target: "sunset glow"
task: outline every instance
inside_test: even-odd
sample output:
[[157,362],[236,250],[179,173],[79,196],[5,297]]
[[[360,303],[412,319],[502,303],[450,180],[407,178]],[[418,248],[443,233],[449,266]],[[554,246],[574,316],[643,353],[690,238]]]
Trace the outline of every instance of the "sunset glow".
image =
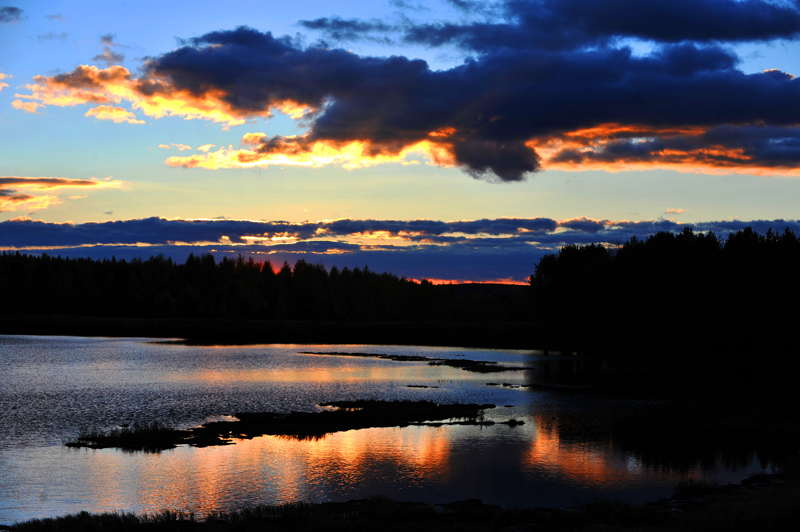
[[[562,245],[619,241],[665,229],[715,227],[723,237],[740,222],[767,223],[779,231],[798,222],[793,198],[800,196],[799,118],[794,103],[800,95],[800,63],[791,26],[798,9],[763,0],[741,3],[727,0],[709,12],[705,0],[681,1],[667,12],[661,3],[642,7],[653,19],[720,20],[720,24],[662,28],[625,23],[577,3],[496,1],[485,12],[468,2],[434,2],[427,13],[404,6],[335,4],[330,12],[311,6],[275,10],[270,2],[248,10],[242,5],[211,17],[201,4],[192,12],[159,6],[159,20],[180,22],[152,24],[146,7],[127,6],[123,17],[100,2],[70,7],[72,16],[51,2],[9,9],[3,28],[17,53],[0,57],[0,90],[4,175],[57,176],[74,181],[97,181],[81,194],[62,194],[29,184],[0,184],[0,249],[127,257],[158,252],[182,261],[190,253],[235,253],[290,262],[309,256],[329,267],[372,267],[416,279],[526,283],[538,258]],[[219,228],[234,220],[317,225],[318,233],[213,230],[201,236],[174,234],[178,221],[215,220]],[[517,219],[527,222],[501,232],[417,230],[416,220],[428,225]],[[376,225],[339,233],[318,219]],[[57,240],[73,224],[72,234],[91,227],[92,238]],[[152,225],[151,236],[128,237],[127,227]],[[36,230],[37,237],[22,243],[19,236]],[[106,175],[118,186],[99,185]]]

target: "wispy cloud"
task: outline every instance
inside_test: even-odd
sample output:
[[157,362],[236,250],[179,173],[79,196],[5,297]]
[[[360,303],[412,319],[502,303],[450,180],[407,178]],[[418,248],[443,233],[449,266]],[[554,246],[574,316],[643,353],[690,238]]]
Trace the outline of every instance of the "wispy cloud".
[[116,44],[114,41],[114,35],[110,34],[101,36],[101,41],[103,48],[103,52],[92,59],[95,61],[102,62],[109,66],[120,63],[124,60],[124,54],[118,52],[113,49]]
[[118,123],[124,122],[134,124],[144,124],[144,120],[138,120],[132,112],[120,107],[116,107],[108,105],[102,105],[89,109],[84,116],[91,116],[100,120],[109,120]]
[[38,177],[0,176],[0,211],[35,211],[45,209],[51,206],[59,204],[63,201],[57,194],[61,189],[86,188],[101,188],[122,186],[122,182],[109,179],[104,180],[88,179],[73,179],[58,177]]
[[44,34],[37,35],[37,40],[41,43],[58,40],[63,41],[67,40],[68,34],[65,32],[58,33],[51,31]]

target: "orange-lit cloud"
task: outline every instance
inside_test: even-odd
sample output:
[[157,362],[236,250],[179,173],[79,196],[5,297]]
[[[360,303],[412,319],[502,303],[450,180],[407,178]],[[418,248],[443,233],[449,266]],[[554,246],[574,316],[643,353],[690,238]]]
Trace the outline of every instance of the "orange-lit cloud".
[[680,209],[670,208],[671,209],[667,209],[666,214],[680,214],[685,213],[685,210],[684,209]]
[[2,80],[10,78],[12,76],[0,72],[0,92],[2,92],[3,88],[7,87],[10,85],[9,84],[2,81]]
[[0,212],[31,211],[42,210],[62,202],[57,196],[47,195],[34,196],[29,194],[17,194],[12,191],[4,191],[10,194],[4,194],[2,189],[0,189]]
[[[750,74],[737,70],[738,56],[721,45],[739,31],[693,40],[687,26],[662,43],[657,35],[652,52],[634,55],[619,37],[641,38],[609,20],[609,28],[589,30],[604,14],[571,13],[570,17],[547,18],[564,6],[556,0],[543,0],[548,9],[540,10],[551,28],[525,26],[532,18],[522,12],[486,35],[467,37],[477,26],[452,26],[457,43],[430,27],[416,27],[407,41],[435,45],[425,35],[475,51],[474,59],[449,69],[433,70],[425,61],[401,56],[369,57],[317,44],[306,46],[296,40],[242,26],[189,38],[174,50],[146,59],[138,75],[120,65],[80,66],[64,74],[34,77],[27,94],[16,94],[16,108],[35,113],[48,106],[112,106],[157,119],[170,116],[216,122],[226,128],[282,112],[307,128],[301,135],[269,138],[262,133],[247,133],[240,149],[204,145],[195,156],[169,158],[166,165],[196,168],[243,168],[277,164],[355,168],[385,163],[417,164],[419,155],[436,166],[458,167],[475,178],[519,182],[543,169],[624,171],[660,168],[707,173],[754,173],[796,175],[800,172],[800,116],[795,107],[800,87],[792,75],[779,69]],[[122,59],[111,52],[112,34],[102,37],[108,53],[94,58],[107,63]],[[776,38],[777,34],[753,32],[746,39]],[[796,17],[800,24],[800,10],[788,9],[779,18]],[[759,20],[760,7],[741,20]],[[572,16],[589,18],[573,27]]]
[[413,164],[419,162],[410,158],[419,154],[432,164],[440,166],[455,166],[455,161],[448,145],[427,140],[401,147],[387,146],[367,141],[357,141],[338,143],[330,141],[309,141],[305,136],[294,136],[278,138],[268,138],[264,133],[246,133],[241,140],[242,144],[253,148],[249,149],[236,149],[231,146],[210,152],[211,145],[201,146],[203,154],[170,157],[165,162],[168,166],[175,167],[214,169],[229,168],[266,167],[272,165],[282,165],[320,167],[333,164],[352,169],[387,163]]
[[[743,126],[744,131],[738,134],[736,128],[726,126],[714,129],[691,126],[662,128],[645,125],[627,125],[611,123],[528,141],[527,145],[539,153],[544,168],[569,171],[598,170],[614,172],[658,169],[715,174],[743,173],[747,174],[800,176],[800,168],[792,156],[783,160],[766,157],[767,149],[759,147],[758,137],[781,132],[781,128],[768,128],[764,126]],[[746,135],[752,131],[753,141],[743,146],[741,138]],[[795,133],[787,129],[782,131],[787,138]]]
[[86,112],[84,116],[92,116],[100,120],[110,120],[116,123],[121,123],[125,122],[133,124],[144,124],[144,120],[138,120],[133,113],[121,107],[117,107],[106,105],[101,105],[90,109]]
[[21,100],[14,100],[11,105],[16,109],[22,110],[29,113],[38,114],[38,109],[42,106],[39,103],[30,101],[31,102],[25,102]]
[[178,149],[178,151],[192,150],[192,147],[188,145],[177,143],[172,143],[170,144],[159,144],[158,147],[164,149],[168,150],[174,147]]
[[20,94],[15,96],[31,101],[26,105],[21,101],[15,107],[33,112],[36,108],[50,105],[62,107],[86,104],[118,104],[124,101],[130,103],[133,108],[153,118],[161,118],[167,116],[178,116],[187,119],[204,119],[230,126],[245,123],[245,119],[258,116],[271,117],[273,108],[299,118],[311,110],[291,101],[277,101],[270,109],[254,110],[246,114],[236,109],[225,100],[226,94],[220,90],[208,90],[200,94],[172,86],[169,81],[153,77],[134,78],[127,68],[117,65],[101,68],[91,65],[81,65],[68,73],[51,76],[35,76],[34,82],[25,86],[31,93],[26,95]]
[[64,202],[58,196],[51,193],[45,194],[34,194],[38,191],[55,191],[59,189],[78,188],[94,188],[117,187],[123,185],[120,181],[88,179],[72,179],[56,177],[33,177],[11,176],[0,176],[0,211],[41,210]]

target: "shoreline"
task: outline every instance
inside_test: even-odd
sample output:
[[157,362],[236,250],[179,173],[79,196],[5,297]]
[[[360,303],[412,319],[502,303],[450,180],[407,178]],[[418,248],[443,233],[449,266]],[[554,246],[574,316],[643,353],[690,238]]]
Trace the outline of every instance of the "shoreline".
[[257,320],[241,319],[158,319],[55,315],[13,315],[0,315],[0,334],[7,335],[180,338],[190,343],[209,345],[294,344],[334,344],[413,345],[513,349],[540,349],[544,343],[536,339],[544,337],[542,326],[532,322],[517,321],[511,322],[400,321],[396,322]]
[[55,531],[64,532],[109,529],[124,531],[180,530],[225,532],[268,528],[273,531],[348,531],[353,532],[379,530],[405,532],[411,527],[420,532],[537,530],[542,531],[599,531],[613,529],[625,532],[645,529],[657,532],[692,530],[792,530],[800,523],[796,502],[800,494],[800,479],[795,466],[787,473],[754,475],[739,483],[722,486],[690,481],[678,484],[672,497],[637,505],[611,500],[598,500],[564,508],[535,507],[531,508],[502,507],[473,499],[434,504],[397,500],[376,496],[365,499],[316,503],[297,502],[274,506],[258,506],[237,511],[213,513],[201,519],[191,513],[163,510],[158,513],[141,515],[121,512],[94,514],[83,512],[63,516],[30,520],[10,525],[0,525],[0,529],[21,532]]

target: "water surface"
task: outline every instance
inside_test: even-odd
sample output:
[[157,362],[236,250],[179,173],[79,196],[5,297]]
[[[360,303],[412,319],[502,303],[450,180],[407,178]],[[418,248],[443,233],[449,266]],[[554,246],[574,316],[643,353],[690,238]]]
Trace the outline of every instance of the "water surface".
[[[0,336],[0,514],[0,524],[77,512],[182,510],[199,514],[296,501],[334,501],[378,495],[434,503],[473,498],[506,506],[565,506],[600,495],[640,503],[670,495],[676,481],[693,477],[728,482],[761,470],[756,462],[733,465],[706,457],[677,468],[648,462],[630,450],[620,448],[612,435],[584,429],[601,417],[622,416],[650,407],[647,402],[609,399],[525,386],[541,377],[536,370],[522,369],[541,364],[549,358],[527,351],[387,346],[270,345],[225,347],[190,346],[142,339]],[[270,436],[238,441],[235,445],[200,449],[183,446],[158,454],[66,448],[61,444],[87,429],[106,429],[133,422],[164,421],[183,429],[242,411],[318,411],[320,402],[357,399],[419,399],[497,404],[485,414],[490,421],[523,420],[525,425],[376,428],[337,433],[306,441]],[[301,351],[359,352],[492,361],[521,369],[502,373],[473,373],[451,367],[359,357],[308,355]]]

